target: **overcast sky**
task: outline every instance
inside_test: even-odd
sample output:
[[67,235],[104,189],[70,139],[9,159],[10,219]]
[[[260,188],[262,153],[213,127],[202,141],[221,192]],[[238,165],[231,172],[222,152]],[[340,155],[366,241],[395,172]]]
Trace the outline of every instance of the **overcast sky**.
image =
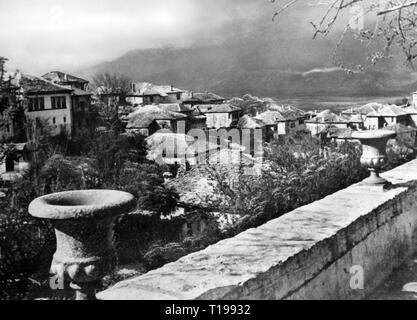
[[186,46],[221,33],[223,28],[237,19],[248,21],[262,10],[272,6],[268,0],[0,0],[0,54],[9,58],[9,69],[19,68],[29,72],[42,72],[52,69],[72,69],[113,59],[131,49],[159,47],[165,45]]

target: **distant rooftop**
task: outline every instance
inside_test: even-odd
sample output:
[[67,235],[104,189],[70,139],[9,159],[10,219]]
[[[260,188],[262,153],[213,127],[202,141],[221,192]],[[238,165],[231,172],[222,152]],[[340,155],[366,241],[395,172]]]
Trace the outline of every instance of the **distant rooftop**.
[[203,92],[205,93],[199,92],[190,92],[189,95],[189,97],[184,100],[184,102],[188,102],[193,101],[210,102],[223,101],[226,100],[222,97],[216,94],[209,92]]
[[65,83],[76,82],[89,83],[89,81],[60,71],[52,71],[48,73],[47,73],[41,77],[47,80],[55,83],[56,82]]
[[156,85],[152,83],[145,82],[141,82],[139,83],[134,83],[134,88],[132,87],[130,93],[129,91],[128,95],[143,96],[149,96],[158,95],[164,97],[170,94],[182,93],[186,91],[176,88],[170,85]]
[[267,111],[262,113],[256,117],[254,118],[260,120],[267,125],[273,125],[277,123],[278,122],[283,122],[287,121],[285,117],[278,111],[275,111],[269,110]]
[[19,85],[20,85],[27,94],[46,93],[71,93],[73,90],[66,87],[55,84],[47,80],[37,76],[26,74],[20,73],[16,75],[14,81]]
[[155,105],[147,105],[147,106],[135,108],[137,109],[127,117],[129,120],[127,126],[128,129],[135,128],[146,128],[155,120],[175,120],[187,118],[187,116],[180,113],[161,109],[161,108]]
[[252,117],[248,115],[244,115],[244,116],[240,118],[238,123],[237,126],[238,128],[245,129],[252,129],[261,128],[265,126],[265,125],[262,120],[257,119]]
[[229,104],[208,104],[206,105],[197,105],[197,108],[203,113],[229,113],[238,111],[242,111],[241,110],[239,107],[233,106]]
[[383,106],[376,110],[372,111],[371,112],[367,114],[367,117],[394,117],[403,116],[408,114],[405,108],[402,108],[396,105],[383,105]]

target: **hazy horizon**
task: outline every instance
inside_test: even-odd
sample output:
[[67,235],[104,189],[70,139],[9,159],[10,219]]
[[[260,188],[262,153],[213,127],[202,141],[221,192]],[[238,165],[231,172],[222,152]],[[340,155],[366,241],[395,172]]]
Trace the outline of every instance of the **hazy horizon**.
[[157,48],[169,46],[178,47],[185,47],[214,44],[226,39],[238,38],[258,28],[266,28],[278,33],[288,32],[287,37],[302,37],[311,38],[313,31],[309,23],[312,19],[317,18],[323,8],[304,4],[286,16],[283,23],[272,22],[271,18],[277,6],[268,0],[174,0],[135,1],[123,0],[74,0],[70,2],[59,0],[19,0],[11,1],[0,0],[0,55],[9,58],[8,70],[21,69],[27,72],[38,74],[52,70],[72,71],[115,59],[131,50]]

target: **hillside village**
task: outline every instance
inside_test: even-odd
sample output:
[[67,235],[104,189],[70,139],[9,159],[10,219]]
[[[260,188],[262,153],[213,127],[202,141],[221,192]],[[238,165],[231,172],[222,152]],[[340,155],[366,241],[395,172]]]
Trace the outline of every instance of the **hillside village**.
[[[389,128],[401,133],[414,135],[417,124],[417,106],[407,102],[402,105],[385,105],[374,103],[347,109],[339,114],[329,111],[302,110],[292,105],[280,105],[270,98],[260,98],[249,95],[227,99],[211,92],[195,92],[170,85],[158,85],[150,83],[129,83],[129,90],[123,91],[103,86],[94,86],[87,80],[59,71],[53,71],[40,76],[30,75],[17,71],[6,80],[8,91],[1,94],[0,139],[4,145],[13,145],[13,151],[3,155],[0,170],[3,187],[21,178],[28,169],[30,160],[33,156],[36,128],[45,126],[49,136],[64,134],[71,138],[91,129],[104,134],[117,128],[120,135],[131,136],[140,135],[144,137],[147,147],[147,159],[161,165],[167,165],[174,168],[165,174],[165,184],[177,190],[180,196],[176,211],[164,219],[182,217],[184,222],[180,226],[178,232],[182,237],[197,235],[205,229],[207,222],[207,211],[220,224],[233,224],[237,217],[216,212],[220,199],[216,194],[217,182],[211,179],[200,165],[225,167],[232,180],[234,171],[243,166],[249,169],[248,174],[259,174],[267,163],[263,162],[263,144],[297,134],[301,134],[339,141],[349,139],[353,131]],[[202,209],[203,215],[195,215],[196,209]],[[246,133],[250,139],[249,144],[243,140]]]

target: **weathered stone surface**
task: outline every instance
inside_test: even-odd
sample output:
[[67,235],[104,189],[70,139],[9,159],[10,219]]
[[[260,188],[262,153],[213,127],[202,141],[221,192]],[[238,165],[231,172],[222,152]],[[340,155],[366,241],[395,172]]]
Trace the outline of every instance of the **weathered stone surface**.
[[130,194],[125,192],[110,190],[78,190],[76,191],[69,191],[51,194],[40,197],[31,202],[29,209],[29,213],[34,216],[39,218],[50,219],[105,218],[111,216],[116,216],[129,210],[134,203],[134,197]]
[[[135,278],[123,281],[97,295],[99,299],[289,299],[362,298],[379,284],[411,251],[417,228],[417,187],[408,182],[417,179],[417,160],[413,161],[381,175],[395,185],[391,189],[384,191],[358,185],[354,185],[311,204],[297,209],[257,228],[248,230],[232,238],[221,241],[203,250],[184,257],[174,262]],[[350,272],[353,266],[361,266],[364,274],[364,289],[352,289],[350,282],[353,276]]]
[[29,206],[29,213],[36,217],[50,220],[54,227],[57,240],[57,246],[50,269],[51,274],[57,275],[60,279],[71,281],[72,288],[76,290],[78,299],[94,299],[94,290],[98,285],[103,276],[113,270],[116,264],[116,256],[112,241],[112,227],[115,216],[129,211],[135,205],[134,196],[124,192],[107,190],[83,190],[81,191],[71,191],[52,194],[35,199]]
[[396,135],[395,131],[385,130],[373,130],[371,131],[357,131],[352,133],[352,139],[358,139],[361,143],[363,148],[363,152],[360,160],[362,165],[368,168],[371,173],[370,177],[361,182],[361,184],[368,185],[380,185],[382,186],[387,184],[386,180],[380,177],[379,173],[381,168],[382,168],[387,164],[388,160],[386,153],[386,146],[388,140],[395,137]]

